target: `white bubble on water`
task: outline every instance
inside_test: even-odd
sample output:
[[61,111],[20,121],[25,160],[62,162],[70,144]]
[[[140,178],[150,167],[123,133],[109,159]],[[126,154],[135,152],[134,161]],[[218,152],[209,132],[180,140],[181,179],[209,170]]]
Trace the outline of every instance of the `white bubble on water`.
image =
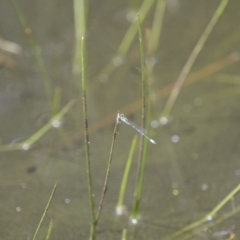
[[55,128],[57,128],[61,126],[61,122],[58,120],[53,120],[52,122],[52,126]]
[[160,124],[162,125],[166,125],[168,122],[168,118],[164,117],[161,117],[159,120]]
[[213,217],[209,215],[208,217],[207,215],[207,220],[210,221],[212,221]]
[[65,201],[66,204],[69,204],[71,200],[68,198],[66,198]]
[[131,223],[135,225],[138,224],[138,220],[134,218],[132,220],[131,218]]
[[205,191],[208,189],[208,184],[202,184],[201,188],[204,192]]
[[156,128],[159,126],[159,122],[157,120],[153,120],[152,122],[151,120],[151,127]]
[[30,149],[30,144],[26,143],[23,143],[22,148],[22,149],[26,151]]
[[116,209],[116,215],[120,216],[125,215],[127,215],[128,212],[126,206],[122,205],[123,206],[118,206]]
[[171,141],[174,143],[175,143],[179,142],[180,138],[178,135],[174,135],[171,137]]
[[16,207],[16,211],[19,212],[21,211],[21,207]]

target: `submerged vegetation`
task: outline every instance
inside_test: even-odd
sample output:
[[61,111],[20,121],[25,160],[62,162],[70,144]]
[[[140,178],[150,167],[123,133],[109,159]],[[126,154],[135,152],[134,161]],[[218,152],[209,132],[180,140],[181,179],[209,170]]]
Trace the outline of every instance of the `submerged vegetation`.
[[[18,150],[32,151],[32,157],[39,156],[38,148],[48,152],[47,161],[57,152],[53,168],[57,170],[56,162],[63,151],[65,159],[69,165],[72,157],[75,161],[72,169],[76,170],[77,181],[69,180],[71,173],[66,178],[70,181],[64,182],[54,176],[55,184],[42,216],[32,239],[37,239],[40,229],[48,215],[48,209],[52,207],[51,216],[49,220],[46,233],[41,234],[48,239],[61,239],[57,231],[68,214],[61,216],[55,212],[55,205],[60,198],[55,192],[58,184],[58,191],[61,191],[61,183],[66,184],[65,192],[77,185],[83,189],[78,196],[80,200],[84,199],[79,209],[74,205],[70,218],[74,216],[74,220],[69,224],[71,228],[62,239],[130,239],[200,239],[202,235],[206,239],[218,239],[220,234],[229,234],[229,239],[235,239],[235,224],[231,225],[226,231],[219,231],[218,226],[229,219],[237,215],[240,209],[235,200],[240,190],[240,185],[231,184],[214,205],[209,204],[207,210],[202,214],[191,213],[176,220],[166,217],[166,213],[177,214],[177,204],[182,212],[189,212],[196,207],[191,202],[186,180],[182,177],[181,170],[176,159],[182,159],[183,167],[185,158],[190,158],[189,163],[195,165],[194,161],[206,158],[205,151],[207,139],[205,130],[199,133],[206,140],[198,144],[198,139],[190,139],[185,145],[180,145],[181,151],[177,152],[164,136],[171,136],[172,143],[177,143],[180,138],[175,132],[179,132],[179,125],[183,122],[187,125],[187,120],[182,120],[183,114],[172,114],[178,105],[179,95],[185,88],[211,76],[239,61],[238,53],[225,54],[211,62],[206,63],[197,70],[193,69],[195,63],[200,54],[205,51],[205,45],[216,27],[230,1],[226,0],[221,0],[203,32],[189,56],[176,81],[167,81],[166,85],[156,91],[157,56],[161,47],[160,43],[164,26],[164,18],[168,11],[175,11],[176,6],[170,6],[174,2],[163,0],[130,1],[129,8],[123,13],[130,17],[131,21],[112,58],[92,76],[90,72],[91,64],[91,53],[89,27],[89,6],[87,1],[73,0],[74,28],[75,34],[71,68],[71,76],[62,83],[55,84],[51,79],[48,66],[38,46],[38,40],[34,35],[35,29],[31,29],[29,21],[17,0],[12,0],[11,3],[16,12],[26,37],[41,80],[49,112],[48,119],[31,136],[10,144],[5,142],[0,146],[0,151],[4,154],[13,153]],[[141,72],[141,77],[137,75],[137,89],[130,90],[130,83],[123,82],[124,87],[117,87],[117,91],[127,91],[119,93],[124,103],[131,93],[139,99],[124,107],[120,104],[110,115],[105,115],[107,107],[103,109],[102,120],[93,123],[94,110],[91,102],[96,100],[94,94],[98,91],[102,94],[101,81],[107,88],[115,83],[108,83],[108,79],[114,79],[117,74],[130,74],[131,64],[127,65],[124,61],[129,58],[134,58],[133,62],[138,65],[137,70]],[[106,154],[95,154],[98,136],[93,134],[104,126],[116,121],[113,129],[108,161],[104,161]],[[230,96],[240,93],[238,89],[232,87],[206,95],[205,101],[213,102],[226,96]],[[130,147],[126,149],[127,143],[121,139],[125,130],[118,125],[122,122],[132,126],[140,136],[134,136]],[[139,127],[130,121],[131,114],[141,108],[141,123]],[[44,146],[44,135],[50,135],[52,127],[57,129],[55,139],[48,141]],[[108,194],[113,190],[115,185],[113,207],[105,211],[105,206],[112,201]],[[194,96],[195,106],[200,106],[203,98],[198,97],[197,88],[196,92],[189,91]],[[76,226],[84,229],[84,236],[79,236],[79,229],[77,234],[72,234]],[[146,172],[151,168],[147,176],[158,180],[145,184]],[[185,113],[189,113],[192,105],[186,102],[183,107]],[[65,119],[68,128],[73,131],[69,140],[67,135],[68,130],[63,127]],[[190,124],[183,131],[190,132],[195,128],[190,119]],[[171,170],[161,170],[167,162],[164,158],[168,159]],[[210,184],[200,182],[203,191],[207,190]],[[154,196],[160,199],[157,205],[151,206]],[[116,90],[107,89],[112,92],[111,101],[115,100]],[[224,78],[228,84],[232,76],[225,74]],[[195,169],[188,172],[195,181]],[[65,203],[69,205],[70,199],[63,194]],[[209,201],[210,193],[203,196],[204,201]],[[101,145],[106,144],[107,140],[101,136]],[[205,172],[208,167],[205,163],[200,166]],[[126,163],[116,162],[122,158],[127,158]],[[165,180],[168,187],[165,194],[163,185]],[[191,148],[186,156],[183,148]],[[227,206],[232,208],[221,213],[222,209]],[[171,189],[172,193],[171,198],[165,198]],[[201,205],[201,201],[196,198],[197,205]],[[190,146],[189,142],[196,142],[196,145]],[[68,102],[63,108],[61,102]],[[137,164],[133,161],[137,154]],[[198,147],[205,150],[197,152]],[[164,97],[168,97],[164,106]],[[81,150],[85,148],[85,157]],[[166,171],[170,177],[166,180]],[[47,170],[51,163],[46,163]],[[86,167],[83,169],[84,157]],[[149,164],[152,158],[157,159]],[[66,88],[66,80],[70,86]],[[82,100],[82,115],[80,112]],[[150,125],[155,130],[149,130]],[[76,215],[82,220],[76,220]],[[216,138],[209,133],[209,137]],[[123,153],[128,155],[119,156]],[[59,144],[58,138],[62,140]],[[162,130],[157,134],[158,129]]]

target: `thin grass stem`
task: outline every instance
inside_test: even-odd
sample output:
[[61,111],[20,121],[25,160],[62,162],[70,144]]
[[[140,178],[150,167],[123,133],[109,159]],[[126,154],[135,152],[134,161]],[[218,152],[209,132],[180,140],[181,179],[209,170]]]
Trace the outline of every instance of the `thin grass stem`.
[[[137,194],[140,195],[135,198],[139,200],[136,203],[135,209],[133,209],[132,218],[133,219],[137,220],[139,208],[142,192],[144,180],[146,165],[147,154],[148,146],[148,142],[145,142],[143,150],[142,159],[142,165],[140,171],[140,175],[138,183],[138,189]],[[158,40],[160,35],[160,31],[155,34],[152,29],[151,31],[150,38],[148,38],[148,35],[149,31],[146,31],[146,46],[147,58],[151,58],[154,50],[155,51],[156,51],[158,42],[151,42],[151,39],[156,41]],[[149,97],[152,95],[151,88],[152,81],[153,77],[153,69],[154,65],[150,62],[147,61],[146,64],[146,82],[148,83],[147,87],[147,91],[146,93],[148,97],[149,101],[153,100]],[[165,8],[163,1],[165,2],[165,0],[159,0],[157,4],[157,8],[155,13],[155,17],[152,28],[153,29],[157,26],[153,26],[155,25],[158,19],[161,26],[162,16],[160,20],[158,14],[164,15],[163,14],[163,12]],[[147,110],[146,129],[148,133],[150,119],[151,115],[151,101],[148,105]],[[160,25],[159,28],[161,28]]]
[[127,240],[126,236],[127,234],[127,229],[123,229],[122,233],[122,237],[121,240]]
[[82,36],[85,36],[86,34],[86,18],[87,10],[86,1],[84,0],[75,0],[73,1],[74,5],[74,11],[75,31],[75,49],[74,56],[73,69],[73,73],[76,77],[77,76],[81,73],[81,42]]
[[82,37],[81,44],[81,54],[82,74],[82,90],[83,110],[84,123],[85,139],[85,146],[87,174],[88,180],[88,185],[89,199],[91,215],[91,221],[90,240],[96,239],[95,238],[95,207],[93,190],[92,179],[91,167],[90,154],[90,145],[88,129],[88,118],[87,101],[86,80],[86,76],[85,55],[85,42],[84,37]]
[[52,117],[50,121],[45,125],[36,133],[25,141],[23,142],[30,145],[31,145],[43,136],[49,129],[53,127],[53,123],[54,121],[58,121],[68,112],[75,102],[75,100],[71,100],[60,112],[53,117]]
[[[131,217],[132,221],[137,221],[137,220],[139,213],[140,202],[142,193],[144,179],[146,166],[147,153],[148,147],[148,141],[144,138],[145,143],[144,144],[142,156],[142,160],[140,172],[137,184],[137,187],[135,192],[136,196],[135,197],[135,201],[132,212]],[[149,126],[150,113],[151,113],[150,107],[148,107],[147,122],[147,127],[148,125]],[[147,132],[148,130],[148,126],[147,128]]]
[[[149,104],[147,105],[151,106],[154,99],[155,101],[156,97],[155,91],[152,91],[152,86],[154,82],[155,78],[153,71],[154,67],[155,67],[156,61],[155,57],[157,49],[159,45],[162,26],[163,22],[163,18],[166,7],[166,0],[157,0],[157,5],[155,11],[154,17],[151,29],[146,28],[148,29],[145,30],[146,34],[146,60],[147,58],[146,64],[146,68],[148,89],[148,94]],[[146,117],[150,120],[151,111],[148,111],[148,116]]]
[[229,211],[223,215],[219,217],[213,221],[212,222],[208,222],[202,226],[202,225],[198,227],[199,228],[193,230],[189,233],[180,238],[177,239],[182,240],[194,239],[193,238],[193,236],[203,231],[204,228],[208,229],[214,227],[215,227],[220,224],[227,219],[240,212],[240,206],[237,207],[233,210],[235,211],[231,210]]
[[[125,35],[121,43],[120,44],[118,49],[113,59],[119,58],[123,58],[125,56],[129,49],[138,31],[138,22],[136,21],[134,21],[130,26]],[[154,2],[154,0],[144,0],[139,10],[142,19],[145,19],[146,16]],[[108,76],[113,73],[117,66],[113,64],[113,61],[112,61],[106,65],[100,72],[98,75],[98,77],[102,75],[106,75]]]
[[[138,14],[138,20],[139,38],[140,47],[141,63],[141,71],[142,89],[142,113],[141,120],[142,118],[142,123],[141,123],[143,128],[145,128],[145,120],[146,102],[146,82],[145,65],[145,58],[143,44],[143,40],[141,26],[141,21],[140,14]],[[140,137],[143,138],[143,137],[144,136]]]
[[50,239],[53,227],[53,220],[52,218],[49,224],[48,231],[47,230],[46,240],[49,240]]
[[47,212],[52,200],[55,193],[57,187],[57,183],[55,183],[55,184],[49,199],[44,211],[39,223],[36,230],[32,240],[35,240],[39,231],[40,228],[45,217]]
[[[139,208],[142,190],[143,182],[143,178],[144,172],[143,167],[146,165],[142,163],[145,162],[144,156],[143,154],[146,143],[146,139],[143,139],[143,136],[140,137],[139,153],[139,157],[137,175],[137,180],[135,192],[134,196],[135,196],[133,208],[131,216],[132,219],[137,219]],[[142,88],[142,117],[141,115],[142,123],[142,127],[145,128],[145,122],[146,102],[146,84],[145,63],[145,58],[143,46],[143,42],[141,26],[141,21],[139,13],[138,15],[138,19],[139,39],[140,46],[141,64],[141,68]]]
[[240,184],[230,192],[215,208],[205,216],[197,221],[190,224],[181,229],[170,236],[165,238],[164,239],[164,240],[168,240],[175,239],[180,235],[195,228],[199,226],[205,222],[206,222],[212,219],[221,208],[226,205],[226,203],[230,201],[240,190]]
[[54,90],[53,105],[53,115],[56,115],[60,108],[61,104],[62,93],[62,89],[60,87],[56,87]]
[[108,181],[110,173],[110,169],[113,156],[113,152],[117,135],[118,130],[119,120],[118,118],[119,114],[117,114],[116,122],[115,125],[113,133],[112,141],[111,145],[109,158],[107,168],[104,184],[100,200],[99,204],[98,209],[95,220],[95,225],[97,226],[99,219],[103,204],[106,194],[108,185]]
[[120,189],[118,201],[116,209],[116,211],[118,215],[122,215],[123,211],[123,202],[125,194],[126,188],[127,183],[130,171],[130,170],[132,163],[134,153],[136,148],[137,140],[138,136],[136,135],[135,135],[132,141],[129,154],[128,157],[124,172]]
[[4,145],[0,146],[0,152],[3,151],[22,150],[28,150],[31,146],[33,144],[38,140],[47,132],[53,127],[53,123],[56,121],[59,122],[64,115],[68,112],[75,102],[75,100],[71,100],[61,111],[50,119],[48,123],[47,123],[40,129],[30,137],[26,140],[17,144],[9,145]]
[[165,106],[161,115],[160,120],[161,123],[166,123],[169,116],[181,89],[190,71],[196,59],[203,48],[204,45],[213,29],[228,3],[228,0],[222,0],[220,4],[202,35],[198,41],[181,72],[172,90]]
[[[148,145],[148,140],[147,143],[145,138],[145,143],[143,149],[142,160],[139,178],[137,183],[136,198],[135,196],[136,201],[133,208],[131,216],[132,220],[137,221],[140,203],[142,192],[143,185],[145,172],[147,155]],[[151,93],[151,84],[150,79],[152,76],[152,70],[153,65],[147,62],[146,65],[147,74],[146,76],[148,79],[147,84],[148,82],[148,89],[147,87],[149,97]],[[149,124],[151,113],[151,106],[152,105],[148,104],[147,113],[147,120],[146,129],[148,133]],[[149,43],[148,41],[147,48],[147,52],[150,56],[152,53],[149,47]],[[151,99],[148,97],[149,101]]]
[[151,31],[150,40],[150,45],[149,43],[151,50],[150,48],[150,53],[151,55],[156,52],[157,48],[158,48],[159,42],[160,37],[162,28],[163,18],[166,7],[166,0],[157,0],[157,3],[155,11],[154,18]]
[[14,7],[19,19],[22,26],[26,35],[30,46],[37,63],[38,67],[40,71],[41,77],[42,75],[43,82],[48,99],[49,103],[52,109],[52,95],[50,82],[50,78],[47,72],[43,59],[39,50],[36,42],[31,29],[28,25],[27,21],[18,4],[16,0],[11,0],[12,4]]

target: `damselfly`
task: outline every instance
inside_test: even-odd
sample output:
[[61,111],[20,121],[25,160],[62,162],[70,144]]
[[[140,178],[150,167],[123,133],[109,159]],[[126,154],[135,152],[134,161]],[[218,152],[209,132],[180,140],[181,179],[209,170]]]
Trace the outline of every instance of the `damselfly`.
[[156,142],[152,139],[151,139],[146,135],[147,133],[147,131],[143,128],[128,120],[124,115],[125,114],[119,114],[119,112],[117,117],[119,122],[119,123],[123,122],[128,125],[130,126],[142,135],[148,139],[151,143],[156,144]]

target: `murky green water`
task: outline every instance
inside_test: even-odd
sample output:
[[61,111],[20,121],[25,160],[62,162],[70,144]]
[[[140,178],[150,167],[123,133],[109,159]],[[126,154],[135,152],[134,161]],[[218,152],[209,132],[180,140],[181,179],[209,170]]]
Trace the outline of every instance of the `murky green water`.
[[[126,125],[121,124],[115,148],[108,190],[97,232],[97,239],[121,239],[122,229],[128,228],[127,239],[160,239],[205,216],[228,194],[239,184],[240,174],[239,151],[239,99],[239,63],[235,62],[204,78],[198,77],[195,82],[183,88],[171,114],[171,122],[167,125],[150,128],[149,135],[158,143],[149,145],[144,188],[140,209],[141,218],[139,224],[135,226],[129,225],[128,216],[116,217],[115,212],[122,177],[131,142],[135,132]],[[50,219],[55,220],[51,239],[88,239],[90,222],[83,131],[81,92],[80,84],[72,75],[72,67],[74,48],[73,2],[67,1],[52,1],[28,1],[18,3],[31,28],[42,55],[50,80],[50,93],[58,87],[62,90],[60,109],[74,98],[77,102],[62,119],[60,128],[50,130],[27,151],[1,151],[0,156],[0,227],[0,239],[32,239],[34,233],[55,182],[60,182],[38,238],[45,238]],[[100,199],[111,142],[115,116],[120,108],[133,122],[140,123],[140,109],[141,87],[140,58],[138,42],[136,38],[122,64],[109,76],[99,74],[114,55],[130,24],[126,19],[126,13],[130,4],[126,1],[90,1],[87,28],[88,101],[93,181],[96,202]],[[52,113],[39,69],[16,13],[10,1],[0,1],[0,38],[19,44],[22,49],[22,54],[11,54],[1,50],[0,83],[0,138],[3,145],[8,144],[9,148],[31,136],[48,122]],[[189,55],[218,5],[220,1],[169,1],[165,15],[159,46],[155,55],[156,63],[153,72],[152,94],[156,96],[152,103],[152,124],[158,122],[169,92],[161,90],[176,80]],[[220,61],[239,49],[239,2],[231,1],[213,31],[192,70],[204,73],[208,71],[205,67]],[[211,222],[213,226],[207,225],[193,232],[189,238],[179,237],[174,239],[238,239],[240,235],[237,209],[240,200],[238,194],[220,210]],[[131,213],[137,166],[137,153],[135,155],[125,199],[125,204]],[[144,22],[143,30],[151,27],[155,5]],[[232,230],[235,235],[219,238],[215,232]],[[226,216],[230,212],[234,214],[230,217]]]

